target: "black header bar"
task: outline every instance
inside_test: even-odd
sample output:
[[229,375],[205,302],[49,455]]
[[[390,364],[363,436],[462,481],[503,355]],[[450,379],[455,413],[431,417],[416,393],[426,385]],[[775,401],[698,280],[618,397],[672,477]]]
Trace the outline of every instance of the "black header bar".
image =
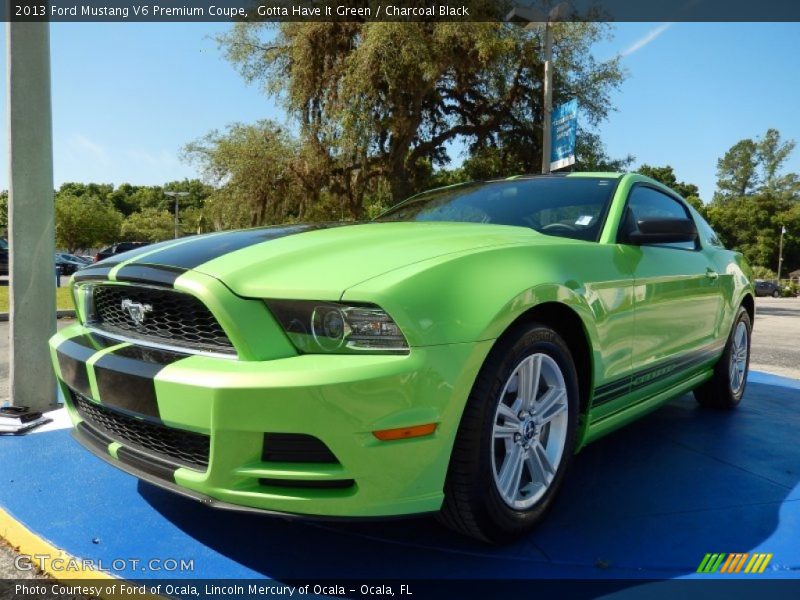
[[560,3],[546,0],[216,0],[13,0],[0,0],[0,12],[4,21],[101,22],[224,22],[251,21],[278,22],[290,21],[437,22],[500,22],[510,20],[523,24],[535,20],[570,21],[654,22],[800,22],[800,0],[663,0],[659,2],[639,0],[573,0],[558,10],[552,9]]

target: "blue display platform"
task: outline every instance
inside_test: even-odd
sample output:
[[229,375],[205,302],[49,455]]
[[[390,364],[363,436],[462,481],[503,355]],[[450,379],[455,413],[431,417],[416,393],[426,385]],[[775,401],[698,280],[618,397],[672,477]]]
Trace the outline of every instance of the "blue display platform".
[[81,449],[66,430],[0,439],[0,507],[34,533],[72,556],[110,564],[116,558],[194,559],[194,572],[140,572],[130,568],[113,573],[122,578],[296,578],[663,578],[696,577],[696,570],[706,552],[766,552],[774,555],[763,577],[800,577],[800,382],[752,372],[743,405],[733,413],[699,409],[690,395],[678,399],[638,422],[587,447],[576,458],[564,488],[546,522],[524,541],[508,547],[489,547],[459,538],[428,518],[384,522],[320,524],[213,510],[134,479]]

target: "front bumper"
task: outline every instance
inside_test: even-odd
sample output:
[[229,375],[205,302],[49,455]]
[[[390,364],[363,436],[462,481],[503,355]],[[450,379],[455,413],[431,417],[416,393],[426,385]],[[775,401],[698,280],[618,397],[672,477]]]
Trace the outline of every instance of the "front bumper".
[[[156,352],[101,337],[79,324],[60,331],[49,341],[56,371],[79,441],[121,468],[150,481],[213,504],[291,514],[327,517],[379,517],[436,511],[440,508],[450,453],[466,398],[492,342],[414,348],[409,355],[304,355],[272,360],[250,361]],[[207,465],[190,464],[136,442],[137,437],[94,418],[95,411],[77,410],[76,401],[90,402],[101,411],[159,431],[174,445],[175,432],[193,432],[207,438]],[[269,459],[264,446],[273,434],[301,434],[319,439],[336,459],[320,462],[281,462]],[[376,439],[372,431],[417,425],[437,422],[434,435],[385,443]]]

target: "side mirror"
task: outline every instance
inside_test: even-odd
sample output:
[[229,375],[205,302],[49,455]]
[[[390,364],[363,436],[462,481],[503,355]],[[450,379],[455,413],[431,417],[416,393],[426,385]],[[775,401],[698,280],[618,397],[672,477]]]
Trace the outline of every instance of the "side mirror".
[[628,242],[635,245],[652,244],[661,244],[685,242],[694,242],[698,236],[697,230],[693,221],[689,219],[642,219],[637,222],[637,229],[628,235]]

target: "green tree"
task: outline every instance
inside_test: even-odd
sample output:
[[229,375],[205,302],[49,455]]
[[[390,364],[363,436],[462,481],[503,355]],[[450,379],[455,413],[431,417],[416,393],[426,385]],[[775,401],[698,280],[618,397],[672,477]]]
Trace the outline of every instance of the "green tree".
[[132,212],[140,211],[149,208],[153,209],[166,210],[172,199],[164,195],[164,191],[162,186],[136,186],[128,197],[127,201],[133,208]]
[[319,182],[307,177],[306,164],[297,140],[272,121],[262,121],[254,125],[233,124],[223,132],[214,131],[203,138],[186,146],[183,153],[198,164],[207,178],[220,186],[207,200],[208,212],[216,228],[250,226],[295,219],[303,216],[313,198],[319,194]]
[[[367,196],[377,188],[376,179],[386,179],[393,201],[400,200],[429,182],[434,170],[449,163],[445,145],[459,138],[467,141],[470,153],[486,165],[493,161],[498,147],[500,164],[517,172],[536,172],[541,163],[542,85],[541,34],[499,23],[427,23],[330,22],[324,23],[282,23],[274,33],[261,23],[239,23],[219,40],[224,53],[248,81],[263,83],[268,93],[283,97],[290,115],[300,124],[300,148],[318,184],[340,197],[349,215],[361,216]],[[598,61],[592,53],[592,45],[605,36],[606,26],[596,23],[564,23],[554,26],[554,103],[577,97],[586,124],[592,128],[612,110],[608,94],[623,81],[618,60]]]
[[191,206],[187,208],[182,208],[179,213],[179,229],[181,235],[188,235],[204,233],[212,231],[213,222],[209,217],[205,206],[206,202],[204,198],[204,207],[200,208]]
[[737,142],[719,162],[717,191],[712,202],[707,208],[707,218],[728,246],[741,251],[753,265],[776,269],[778,261],[780,230],[786,226],[787,234],[784,238],[784,273],[800,267],[800,186],[798,174],[784,171],[784,166],[795,147],[794,140],[783,141],[778,130],[769,129],[763,137],[752,140],[748,139]]
[[758,144],[751,139],[743,139],[730,148],[717,163],[717,189],[714,200],[718,202],[733,198],[738,198],[754,193],[757,189],[760,183],[758,172]]
[[694,184],[678,181],[672,166],[668,165],[659,167],[643,164],[637,170],[637,172],[653,179],[669,187],[680,195],[686,199],[693,197],[699,198],[699,188]]
[[[180,211],[191,208],[202,209],[206,199],[214,190],[214,188],[198,179],[183,179],[185,180],[168,182],[163,187],[164,191],[186,192],[189,196],[183,196],[179,198]],[[163,208],[167,210],[174,210],[174,199],[165,196],[167,201]]]
[[769,129],[764,136],[757,144],[757,156],[761,171],[762,191],[769,194],[796,194],[800,190],[797,174],[792,173],[784,174],[781,171],[787,159],[794,149],[796,144],[794,140],[782,141],[779,131],[775,129]]
[[141,186],[134,186],[127,183],[123,183],[115,188],[107,197],[117,210],[126,217],[140,208],[137,202],[133,200],[134,195],[138,192]]
[[784,274],[800,267],[800,203],[783,198],[778,198],[767,195],[754,195],[732,201],[711,203],[707,208],[707,218],[727,246],[742,252],[752,265],[776,269],[778,261],[780,230],[786,226],[787,234],[784,238]]
[[777,276],[776,272],[769,268],[760,266],[756,266],[752,267],[753,273],[753,277],[757,279],[770,280],[776,280]]
[[114,189],[113,184],[109,184],[66,182],[60,186],[56,192],[56,196],[63,195],[74,196],[78,197],[85,196],[92,196],[105,201]]
[[76,195],[60,193],[56,199],[55,208],[55,222],[56,242],[58,247],[65,248],[68,252],[73,253],[80,249],[88,249],[98,245],[110,243],[118,239],[122,220],[122,215],[109,203],[93,195]]
[[781,195],[795,199],[800,198],[800,179],[796,173],[783,173],[782,169],[795,147],[795,140],[782,141],[779,130],[769,128],[762,138],[741,140],[732,146],[717,163],[717,191],[714,197],[714,202],[724,202],[759,193],[773,195]]
[[128,216],[122,224],[121,233],[124,239],[132,241],[141,241],[156,242],[172,238],[174,234],[174,217],[170,212],[152,207],[147,207]]
[[634,156],[629,154],[622,158],[613,158],[608,155],[599,134],[579,128],[576,140],[576,163],[574,167],[574,171],[600,171],[615,172],[626,171],[635,160]]

